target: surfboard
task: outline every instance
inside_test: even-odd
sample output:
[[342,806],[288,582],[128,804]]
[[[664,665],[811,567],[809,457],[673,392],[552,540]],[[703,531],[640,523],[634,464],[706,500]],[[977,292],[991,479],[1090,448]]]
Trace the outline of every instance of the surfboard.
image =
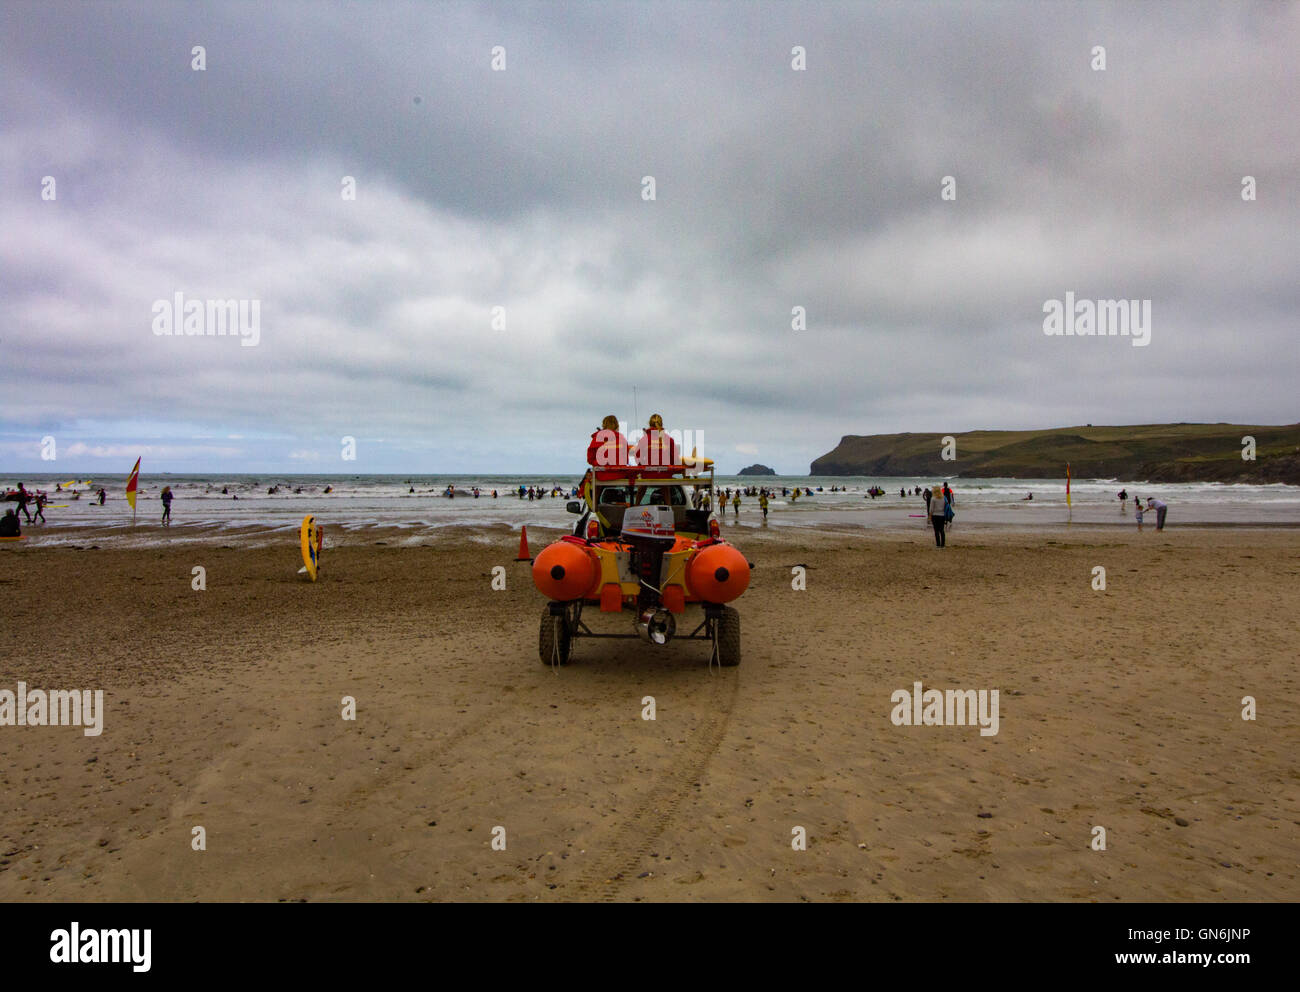
[[16,536],[12,536],[0,537],[0,541],[17,541],[25,539],[26,535],[18,535]]
[[323,537],[323,528],[318,526],[313,515],[307,515],[303,520],[300,530],[300,545],[305,571],[313,582],[317,580],[320,555]]

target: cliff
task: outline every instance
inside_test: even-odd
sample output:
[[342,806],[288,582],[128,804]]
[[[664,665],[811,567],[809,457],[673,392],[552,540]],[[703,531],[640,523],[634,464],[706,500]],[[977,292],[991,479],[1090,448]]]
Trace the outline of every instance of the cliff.
[[[1124,481],[1203,481],[1300,484],[1300,424],[1281,426],[1214,424],[1168,424],[1123,426],[1075,427],[1025,431],[974,431],[955,434],[955,460],[941,458],[942,434],[845,435],[835,449],[811,462],[811,475],[1055,478],[1063,476],[1068,461],[1076,478],[1114,478]],[[1255,460],[1242,460],[1243,440],[1248,435],[1256,440]]]

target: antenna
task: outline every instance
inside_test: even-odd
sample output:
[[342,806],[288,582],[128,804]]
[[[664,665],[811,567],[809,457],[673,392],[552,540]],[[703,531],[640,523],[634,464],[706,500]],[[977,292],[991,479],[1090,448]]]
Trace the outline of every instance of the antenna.
[[633,387],[634,397],[634,425],[639,426],[639,414],[637,409],[636,386]]

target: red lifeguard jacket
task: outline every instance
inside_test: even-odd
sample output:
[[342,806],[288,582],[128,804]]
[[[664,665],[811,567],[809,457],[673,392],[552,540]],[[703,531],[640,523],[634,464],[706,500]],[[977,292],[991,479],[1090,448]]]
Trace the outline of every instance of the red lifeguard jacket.
[[664,430],[653,429],[645,432],[634,447],[638,468],[642,470],[640,474],[646,477],[668,476],[673,474],[669,467],[679,465],[680,459],[676,441]]
[[615,479],[625,475],[628,467],[629,444],[620,431],[602,429],[592,434],[587,454],[588,463],[596,470],[596,478],[600,480]]

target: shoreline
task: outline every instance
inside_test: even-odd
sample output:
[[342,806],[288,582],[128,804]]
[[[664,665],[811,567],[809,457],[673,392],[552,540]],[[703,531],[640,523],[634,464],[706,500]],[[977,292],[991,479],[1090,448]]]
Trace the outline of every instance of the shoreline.
[[[200,524],[175,523],[168,529],[156,524],[116,525],[91,527],[74,524],[44,527],[39,525],[23,526],[23,540],[3,542],[0,553],[39,550],[88,550],[103,547],[229,546],[264,547],[282,543],[287,547],[298,548],[298,525],[239,524],[216,529]],[[518,542],[522,528],[506,523],[489,524],[455,521],[434,526],[373,523],[342,525],[324,521],[325,547],[364,546],[380,541],[395,547],[448,547],[465,540],[476,544]],[[1095,532],[1111,535],[1129,531],[1139,538],[1151,533],[1218,531],[1287,532],[1300,529],[1300,521],[1211,521],[1170,523],[1163,532],[1155,532],[1154,515],[1139,533],[1134,521],[1029,522],[959,521],[949,529],[949,539],[959,543],[965,535],[980,536],[1003,535],[1059,537],[1064,534]],[[932,533],[928,523],[915,522],[868,525],[849,523],[723,523],[722,537],[742,543],[746,540],[817,543],[820,537],[892,538],[913,535],[927,540]],[[527,523],[530,546],[539,547],[573,531],[569,528]]]

